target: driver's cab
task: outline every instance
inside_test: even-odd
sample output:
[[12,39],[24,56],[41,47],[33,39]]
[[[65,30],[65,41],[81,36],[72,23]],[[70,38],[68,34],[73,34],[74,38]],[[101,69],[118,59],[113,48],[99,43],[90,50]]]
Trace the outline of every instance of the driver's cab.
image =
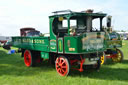
[[87,13],[79,12],[80,13],[72,12],[74,13],[59,15],[55,15],[54,18],[52,25],[52,29],[54,34],[58,37],[70,36],[74,36],[79,35],[85,32],[92,32],[99,31],[103,31],[102,26],[102,20],[105,15],[106,17],[106,14],[91,13]]
[[[85,11],[87,12],[73,12],[69,10],[65,10],[63,11],[57,11],[52,13],[55,13],[55,15],[49,17],[50,19],[50,41],[51,41],[50,44],[52,45],[54,44],[51,44],[52,41],[58,41],[59,39],[64,40],[64,37],[70,36],[71,37],[75,37],[80,36],[85,33],[94,32],[99,32],[103,31],[102,26],[102,20],[104,16],[105,18],[106,14],[100,13],[94,13],[90,12],[92,13]],[[59,48],[55,47],[51,47],[51,48],[55,48],[55,50],[53,51],[55,51]],[[63,13],[65,14],[57,14],[59,13]],[[70,12],[68,13],[64,13],[66,12]],[[57,42],[56,44],[58,44]]]

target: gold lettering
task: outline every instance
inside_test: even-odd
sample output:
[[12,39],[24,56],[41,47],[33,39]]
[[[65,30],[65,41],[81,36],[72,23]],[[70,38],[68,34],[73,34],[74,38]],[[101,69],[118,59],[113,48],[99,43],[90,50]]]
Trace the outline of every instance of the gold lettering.
[[69,51],[75,51],[75,48],[69,48]]

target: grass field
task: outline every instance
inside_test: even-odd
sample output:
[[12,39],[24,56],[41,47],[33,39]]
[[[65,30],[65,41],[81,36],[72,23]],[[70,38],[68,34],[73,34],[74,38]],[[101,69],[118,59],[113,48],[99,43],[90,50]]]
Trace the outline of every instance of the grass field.
[[124,53],[124,59],[122,63],[114,63],[109,59],[107,60],[107,64],[103,65],[102,66],[99,72],[93,71],[86,71],[81,73],[77,71],[73,70],[72,70],[71,74],[67,77],[62,77],[58,75],[54,67],[54,66],[49,65],[46,61],[40,65],[36,67],[26,67],[24,64],[23,58],[20,57],[20,54],[14,54],[8,55],[6,50],[5,50],[0,47],[0,85],[128,85],[128,48],[128,41],[124,41],[123,44],[123,48],[121,48]]

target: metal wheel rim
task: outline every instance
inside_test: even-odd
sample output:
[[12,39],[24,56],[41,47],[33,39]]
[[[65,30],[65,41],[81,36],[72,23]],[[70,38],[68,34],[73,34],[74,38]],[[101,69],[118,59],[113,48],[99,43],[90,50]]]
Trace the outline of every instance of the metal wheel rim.
[[67,60],[62,57],[60,57],[56,59],[56,69],[58,73],[62,76],[64,76],[68,74],[68,62],[66,61]]
[[24,61],[26,66],[29,67],[31,64],[31,54],[27,49],[24,54]]
[[116,57],[112,57],[112,60],[115,62],[120,62],[121,60],[121,56],[122,56],[120,51],[118,49],[117,52]]

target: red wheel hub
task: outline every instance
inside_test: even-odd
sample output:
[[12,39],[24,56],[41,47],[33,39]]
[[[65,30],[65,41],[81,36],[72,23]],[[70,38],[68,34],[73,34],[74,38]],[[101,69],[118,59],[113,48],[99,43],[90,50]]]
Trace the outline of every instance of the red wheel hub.
[[26,66],[29,67],[31,66],[31,55],[30,51],[26,50],[24,54],[24,61]]
[[62,57],[58,57],[60,58],[57,58],[56,63],[56,69],[58,73],[62,76],[63,76],[67,75],[68,71],[68,64],[66,60]]

